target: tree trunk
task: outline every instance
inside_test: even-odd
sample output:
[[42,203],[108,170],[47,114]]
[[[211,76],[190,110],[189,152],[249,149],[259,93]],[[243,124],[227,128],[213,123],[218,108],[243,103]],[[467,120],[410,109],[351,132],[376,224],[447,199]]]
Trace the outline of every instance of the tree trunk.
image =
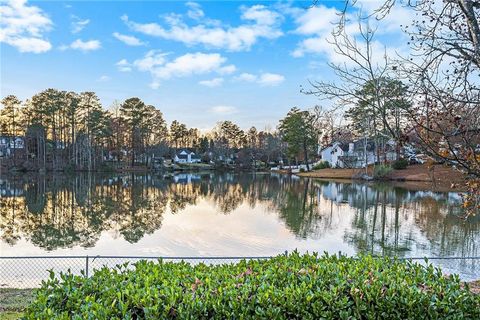
[[310,169],[308,161],[308,150],[307,148],[306,137],[304,137],[303,145],[304,153],[304,160],[306,164],[307,171],[310,171]]
[[135,163],[135,141],[134,137],[135,133],[135,130],[132,130],[132,136],[131,140],[132,144],[132,155],[131,166],[134,167]]

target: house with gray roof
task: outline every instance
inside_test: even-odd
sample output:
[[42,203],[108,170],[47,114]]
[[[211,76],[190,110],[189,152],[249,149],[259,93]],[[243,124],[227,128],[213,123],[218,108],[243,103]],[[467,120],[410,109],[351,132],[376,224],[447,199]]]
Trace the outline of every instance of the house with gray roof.
[[173,161],[176,163],[200,163],[202,159],[198,155],[191,151],[187,150],[184,149],[174,155]]
[[391,141],[388,141],[384,149],[386,154],[378,154],[377,146],[374,140],[370,139],[359,139],[351,142],[335,142],[320,150],[321,159],[328,162],[334,168],[361,168],[378,162],[387,161],[392,161],[396,160],[395,146],[395,142]]

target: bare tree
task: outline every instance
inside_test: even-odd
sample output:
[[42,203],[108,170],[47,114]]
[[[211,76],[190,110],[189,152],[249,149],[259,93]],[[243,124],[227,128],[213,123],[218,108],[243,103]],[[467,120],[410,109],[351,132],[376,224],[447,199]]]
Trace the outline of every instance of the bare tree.
[[[342,64],[329,62],[329,66],[336,76],[336,81],[317,81],[311,82],[312,88],[302,92],[317,96],[321,99],[333,100],[342,108],[361,106],[368,108],[372,112],[363,114],[363,123],[367,124],[362,134],[363,138],[370,137],[379,138],[383,140],[394,139],[398,147],[401,144],[403,133],[398,127],[398,120],[392,121],[392,113],[387,111],[391,108],[390,97],[387,93],[391,90],[392,81],[388,80],[393,72],[394,66],[388,56],[385,48],[379,48],[376,38],[376,28],[371,27],[368,16],[363,16],[360,10],[357,17],[358,21],[358,34],[349,32],[353,29],[345,26],[346,20],[342,19],[336,24],[332,32],[329,42],[333,47],[336,54],[343,60]],[[376,120],[380,123],[373,125]],[[379,126],[383,130],[376,130]]]
[[313,89],[309,93],[329,98],[335,98],[344,103],[350,103],[359,97],[354,94],[352,89],[368,77],[373,81],[393,71],[396,76],[408,85],[410,96],[415,103],[413,108],[409,110],[409,118],[411,122],[410,134],[417,145],[433,158],[449,164],[468,174],[471,179],[468,183],[471,192],[465,202],[465,207],[477,212],[480,206],[480,119],[479,114],[480,106],[480,2],[469,0],[448,0],[444,1],[426,0],[411,1],[385,0],[373,13],[360,19],[366,21],[373,18],[380,20],[388,16],[394,6],[403,5],[409,8],[415,17],[410,25],[402,27],[410,39],[409,44],[412,50],[409,55],[398,58],[396,62],[389,61],[385,54],[385,63],[372,65],[371,51],[374,32],[367,27],[360,30],[360,39],[366,51],[360,51],[358,41],[346,33],[347,18],[357,1],[346,1],[333,35],[333,43],[337,53],[348,58],[352,65],[330,65],[342,84],[324,83],[313,83]]

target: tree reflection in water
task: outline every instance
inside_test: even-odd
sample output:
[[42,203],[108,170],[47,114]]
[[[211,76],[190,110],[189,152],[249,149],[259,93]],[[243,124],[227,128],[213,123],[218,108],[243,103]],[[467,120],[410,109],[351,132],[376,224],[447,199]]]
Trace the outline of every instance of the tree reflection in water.
[[480,240],[480,222],[478,217],[461,220],[460,197],[454,193],[437,193],[429,191],[412,191],[386,184],[339,183],[271,174],[181,174],[171,177],[134,173],[128,174],[80,174],[72,176],[58,175],[33,175],[0,178],[0,224],[1,240],[12,247],[22,238],[46,250],[52,250],[76,246],[93,247],[104,231],[112,231],[130,243],[136,243],[146,235],[160,229],[165,214],[180,214],[187,206],[196,206],[201,199],[215,205],[216,211],[227,215],[243,205],[247,205],[253,210],[259,205],[278,216],[289,231],[299,239],[320,239],[326,234],[343,229],[343,239],[358,252],[391,255],[407,255],[412,249],[438,256],[459,255],[478,255],[478,244]]

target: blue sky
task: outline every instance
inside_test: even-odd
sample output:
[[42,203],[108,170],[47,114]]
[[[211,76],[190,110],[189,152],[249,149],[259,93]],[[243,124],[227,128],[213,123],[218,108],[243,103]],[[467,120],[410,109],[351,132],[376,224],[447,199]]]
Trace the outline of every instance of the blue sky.
[[[233,120],[244,128],[254,125],[260,129],[273,128],[291,107],[309,108],[320,102],[316,98],[299,93],[301,85],[308,87],[308,80],[328,79],[331,75],[327,62],[336,60],[336,56],[325,40],[330,32],[337,8],[342,5],[342,1],[324,1],[314,8],[308,8],[311,2],[242,1],[199,1],[195,2],[165,1],[128,2],[124,1],[36,1],[15,0],[1,2],[0,36],[1,76],[1,97],[13,93],[23,100],[48,87],[74,91],[95,91],[106,108],[116,99],[120,102],[129,97],[137,96],[160,109],[169,123],[175,119],[201,129],[210,129],[218,120]],[[400,11],[386,22],[382,39],[385,45],[396,46],[401,38],[399,26],[408,16]],[[379,2],[362,1],[367,10]]]

